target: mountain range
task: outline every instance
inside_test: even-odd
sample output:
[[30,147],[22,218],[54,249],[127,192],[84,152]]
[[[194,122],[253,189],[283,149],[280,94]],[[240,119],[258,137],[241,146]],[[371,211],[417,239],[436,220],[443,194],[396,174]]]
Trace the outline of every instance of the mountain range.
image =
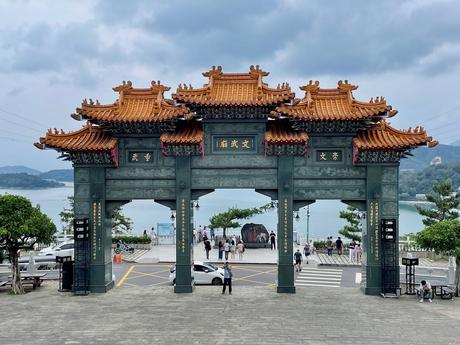
[[421,147],[414,149],[409,157],[401,160],[401,164],[400,166],[401,170],[422,170],[428,166],[429,166],[431,161],[437,156],[441,158],[441,162],[445,164],[448,163],[454,163],[460,161],[460,146],[439,144],[433,148]]
[[24,166],[19,165],[17,166],[6,166],[0,167],[0,175],[9,174],[26,174],[35,176],[45,180],[53,180],[67,182],[73,182],[73,169],[56,169],[45,172],[42,172],[38,170]]

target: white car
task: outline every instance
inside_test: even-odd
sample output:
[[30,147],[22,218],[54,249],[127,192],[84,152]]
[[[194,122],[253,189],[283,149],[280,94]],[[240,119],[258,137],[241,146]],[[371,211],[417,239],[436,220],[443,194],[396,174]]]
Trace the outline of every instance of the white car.
[[41,250],[38,254],[40,256],[69,256],[74,257],[74,242],[75,241],[71,240],[59,244],[54,246],[48,247]]
[[[207,262],[194,262],[192,270],[192,276],[194,280],[195,284],[203,284],[222,285],[224,278],[224,272],[222,268],[219,268],[212,264]],[[175,266],[170,270],[169,281],[174,285],[175,283],[176,273]]]

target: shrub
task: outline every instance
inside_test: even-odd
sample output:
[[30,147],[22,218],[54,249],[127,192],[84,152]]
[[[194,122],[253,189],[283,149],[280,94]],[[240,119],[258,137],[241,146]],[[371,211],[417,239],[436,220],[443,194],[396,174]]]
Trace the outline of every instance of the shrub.
[[318,250],[326,249],[326,241],[322,240],[320,241],[314,241],[313,243],[314,247]]
[[151,242],[151,238],[150,237],[138,236],[116,236],[112,237],[112,243],[117,243],[120,239],[123,243],[134,244],[132,243],[141,244],[148,244]]

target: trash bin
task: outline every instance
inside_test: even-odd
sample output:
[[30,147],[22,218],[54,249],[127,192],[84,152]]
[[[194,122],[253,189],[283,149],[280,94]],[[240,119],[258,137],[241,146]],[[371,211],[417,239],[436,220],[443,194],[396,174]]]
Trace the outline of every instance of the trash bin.
[[57,256],[56,258],[56,262],[60,264],[59,285],[59,291],[71,291],[73,286],[73,271],[74,261],[72,261],[72,257],[70,256]]

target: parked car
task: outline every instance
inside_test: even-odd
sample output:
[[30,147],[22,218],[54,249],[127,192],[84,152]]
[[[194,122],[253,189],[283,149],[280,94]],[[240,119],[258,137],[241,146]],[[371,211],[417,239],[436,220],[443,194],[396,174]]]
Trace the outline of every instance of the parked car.
[[75,241],[71,240],[69,241],[63,242],[54,246],[48,247],[41,250],[38,254],[40,256],[69,256],[74,257],[74,242]]
[[[199,261],[193,263],[192,270],[192,277],[196,284],[202,284],[223,285],[224,273],[223,269],[216,266],[210,263],[206,262],[197,262]],[[176,270],[175,266],[170,269],[169,281],[174,285],[176,276]]]

